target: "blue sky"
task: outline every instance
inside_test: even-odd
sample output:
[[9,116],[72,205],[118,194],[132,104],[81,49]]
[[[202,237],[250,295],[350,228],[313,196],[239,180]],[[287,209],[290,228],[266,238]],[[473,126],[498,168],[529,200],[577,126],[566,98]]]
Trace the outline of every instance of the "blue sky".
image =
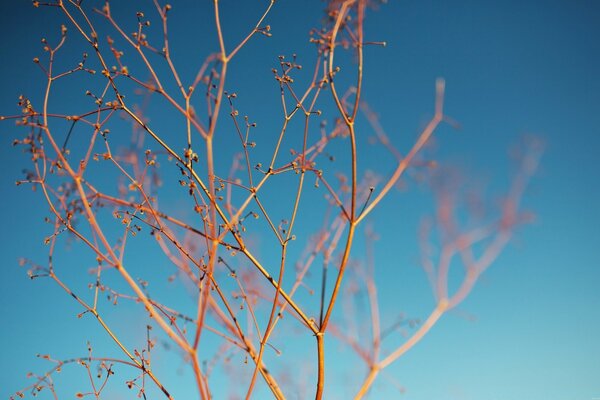
[[[512,175],[509,151],[524,135],[534,135],[546,143],[541,165],[523,200],[523,208],[536,214],[535,222],[520,228],[512,241],[456,313],[446,314],[428,336],[387,371],[407,389],[401,397],[383,378],[374,386],[371,398],[440,399],[476,399],[589,400],[600,396],[600,260],[600,164],[600,41],[600,7],[596,1],[528,1],[494,2],[470,1],[394,1],[368,12],[365,29],[367,40],[388,42],[386,48],[372,47],[366,49],[364,96],[399,149],[405,152],[433,111],[435,78],[446,78],[446,113],[461,123],[459,131],[444,125],[436,134],[435,148],[426,153],[446,165],[458,165],[469,181],[486,183],[491,204],[506,190]],[[14,184],[29,161],[10,143],[23,132],[4,121],[0,125],[0,190],[4,212],[4,229],[0,229],[0,314],[3,322],[0,337],[0,395],[5,397],[24,386],[27,371],[42,372],[47,364],[34,358],[36,353],[47,353],[63,358],[85,354],[87,339],[105,354],[118,354],[91,318],[76,319],[77,305],[49,281],[30,281],[17,261],[21,256],[45,263],[44,237],[52,231],[42,220],[49,213],[41,195]],[[392,322],[401,311],[414,318],[424,318],[434,305],[425,274],[418,268],[417,227],[422,217],[433,213],[430,190],[409,178],[407,192],[393,193],[372,216],[372,224],[382,238],[376,245],[376,277],[385,322]],[[273,38],[254,37],[231,68],[230,85],[239,96],[237,107],[260,125],[256,141],[272,139],[280,123],[278,90],[270,72],[280,54],[297,53],[302,64],[310,66],[315,54],[307,41],[309,30],[321,22],[322,1],[298,2],[280,0],[268,18]],[[17,113],[16,98],[21,93],[40,100],[44,78],[30,59],[40,55],[39,37],[55,38],[64,18],[54,9],[33,9],[27,0],[6,4],[0,16],[0,115]],[[173,58],[189,81],[203,56],[218,49],[210,9],[193,1],[173,2]],[[264,0],[243,2],[223,1],[222,15],[226,41],[230,47],[244,35],[264,9]],[[333,343],[328,398],[347,398],[353,391],[347,380],[362,376],[362,365],[346,350]],[[85,272],[94,260],[74,243],[63,240],[62,273],[82,285],[91,279]],[[189,370],[181,372],[178,355],[166,354],[161,369],[181,399],[194,398],[185,388],[190,381]],[[364,167],[375,168],[384,175],[393,169],[393,159],[375,147],[364,146],[361,155]],[[84,96],[76,81],[64,85],[55,103],[74,104]],[[138,345],[142,335],[116,314],[114,322],[132,345]],[[116,9],[130,23],[137,6],[151,11],[151,3],[139,2]],[[75,39],[63,52],[65,59],[77,60],[83,48]],[[158,116],[150,121],[159,129],[167,130],[171,122],[160,118],[158,101],[149,107]],[[56,379],[68,399],[75,391],[75,378]],[[302,338],[285,348],[291,354],[304,352],[302,345],[314,346],[310,338]],[[160,263],[143,253],[132,256],[132,262],[159,267]],[[121,382],[113,382],[114,398],[133,398],[133,393],[123,392]],[[178,288],[169,289],[182,305],[189,304]],[[165,198],[177,205],[177,192],[165,192]],[[357,242],[355,259],[363,258],[364,245]],[[121,305],[119,311],[125,315],[136,306]],[[275,257],[266,247],[260,250],[265,258]],[[308,78],[308,70],[299,74],[299,84]],[[358,128],[369,130],[363,120]],[[460,315],[474,315],[473,322]]]

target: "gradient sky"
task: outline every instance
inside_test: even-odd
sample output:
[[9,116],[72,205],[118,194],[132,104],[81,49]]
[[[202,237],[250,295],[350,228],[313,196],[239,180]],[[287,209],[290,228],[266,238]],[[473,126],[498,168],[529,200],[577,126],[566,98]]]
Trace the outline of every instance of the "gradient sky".
[[[387,48],[367,48],[365,66],[365,99],[381,116],[381,122],[400,149],[405,151],[433,110],[435,78],[444,76],[447,86],[446,113],[461,123],[460,131],[443,126],[436,134],[436,156],[445,163],[456,164],[489,186],[492,200],[506,188],[512,174],[508,151],[525,135],[536,135],[546,144],[540,168],[524,199],[524,208],[536,214],[535,222],[519,229],[515,238],[456,313],[447,314],[422,342],[388,370],[407,390],[402,396],[382,379],[374,388],[371,398],[486,400],[588,400],[600,398],[600,195],[600,3],[593,1],[400,1],[393,1],[368,14],[365,29],[368,40],[386,40]],[[0,123],[0,188],[4,223],[0,233],[0,396],[6,397],[24,385],[27,371],[42,372],[46,364],[35,359],[35,354],[48,352],[60,358],[84,354],[88,338],[94,343],[105,340],[92,320],[76,319],[79,310],[72,300],[47,280],[30,281],[16,260],[25,256],[44,263],[46,250],[42,243],[50,228],[41,220],[49,213],[39,193],[14,185],[28,161],[10,142],[22,132],[7,121]],[[424,317],[434,304],[424,274],[417,266],[416,232],[419,218],[432,212],[431,203],[423,200],[428,191],[409,181],[410,193],[397,195],[373,215],[373,226],[385,240],[377,243],[376,268],[383,312],[391,320],[401,310],[414,317]],[[296,54],[309,65],[314,53],[307,42],[308,30],[321,22],[323,2],[279,0],[268,20],[274,37],[256,38],[239,54],[239,68],[233,69],[231,85],[241,94],[239,106],[269,132],[278,128],[264,111],[277,106],[277,91],[270,72],[278,54]],[[44,80],[31,59],[39,54],[39,37],[55,35],[64,19],[56,10],[33,9],[28,1],[10,1],[0,11],[0,115],[17,113],[16,100],[20,93],[39,99]],[[207,10],[192,0],[174,3],[173,17],[183,21],[172,26],[173,47],[183,46],[203,54],[216,50],[214,27]],[[250,28],[266,1],[223,1],[223,22],[225,33],[236,39]],[[342,371],[329,389],[327,399],[348,398]],[[196,65],[187,65],[182,53],[174,54],[184,73],[191,74]],[[363,155],[366,164],[378,165],[379,155],[367,149]],[[175,367],[165,373],[175,382],[179,377],[174,357]],[[174,391],[184,398],[196,398],[182,388]],[[393,249],[398,238],[405,245],[400,251]],[[143,1],[134,1],[136,7],[151,8]],[[69,394],[71,384],[57,379]],[[403,223],[391,222],[390,215],[397,216]],[[250,71],[261,71],[249,80]],[[474,315],[473,322],[460,315]],[[75,265],[71,260],[64,273]],[[71,54],[81,53],[75,45]],[[158,127],[169,121],[156,121]]]

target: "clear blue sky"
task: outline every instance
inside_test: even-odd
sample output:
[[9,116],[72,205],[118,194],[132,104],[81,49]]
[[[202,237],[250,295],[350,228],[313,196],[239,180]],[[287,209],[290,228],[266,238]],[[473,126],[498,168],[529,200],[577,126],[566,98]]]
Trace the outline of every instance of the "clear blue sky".
[[[445,163],[458,164],[475,179],[488,183],[492,202],[508,185],[511,168],[508,152],[524,135],[535,135],[544,141],[546,149],[538,172],[524,199],[524,208],[536,214],[535,222],[520,229],[509,247],[485,275],[458,313],[447,314],[424,340],[387,371],[407,389],[402,397],[382,378],[374,387],[371,398],[486,400],[589,400],[600,397],[600,165],[600,4],[595,1],[393,1],[368,14],[365,29],[368,40],[388,42],[387,48],[371,47],[366,50],[364,95],[401,151],[405,152],[423,123],[432,115],[435,78],[444,76],[447,86],[446,111],[463,126],[459,131],[444,126],[437,134],[435,156]],[[47,249],[41,244],[51,229],[42,219],[49,213],[41,195],[14,184],[28,160],[10,143],[22,133],[9,122],[0,123],[0,188],[4,223],[0,233],[0,396],[6,397],[25,385],[27,371],[42,372],[47,364],[34,359],[37,352],[64,358],[85,354],[87,339],[109,354],[116,354],[91,318],[76,319],[79,307],[50,281],[30,281],[16,262],[22,256],[44,263]],[[376,267],[384,319],[391,322],[401,310],[412,317],[425,317],[433,305],[425,274],[417,267],[416,233],[420,217],[433,213],[427,191],[409,180],[409,194],[394,194],[373,217],[373,226],[384,239],[377,243]],[[298,53],[301,62],[309,66],[314,53],[307,41],[309,29],[321,23],[323,2],[279,0],[268,19],[274,37],[253,39],[231,71],[231,90],[239,93],[239,108],[258,122],[265,138],[276,133],[279,122],[278,93],[270,71],[278,54]],[[12,1],[4,5],[0,14],[0,115],[17,113],[16,100],[21,92],[38,100],[42,95],[43,77],[30,59],[41,54],[39,40],[42,36],[55,37],[64,18],[55,9],[33,9],[28,1]],[[193,1],[173,2],[173,57],[189,80],[201,58],[189,61],[178,47],[203,56],[217,49],[210,9]],[[223,1],[223,26],[230,47],[251,27],[266,1]],[[362,365],[333,361],[328,399],[349,398],[348,377],[362,374]],[[82,283],[92,278],[80,273],[94,264],[88,253],[77,251],[78,244],[65,242],[63,274],[78,272]],[[361,155],[364,162],[384,172],[392,170],[391,159],[366,147]],[[183,372],[177,356],[171,356],[173,368],[163,368],[170,382],[189,382],[189,371]],[[74,394],[75,382],[66,376],[56,380],[66,399]],[[65,85],[65,103],[81,95],[81,88]],[[75,60],[81,49],[75,42],[63,54]],[[182,399],[194,398],[182,383],[174,392]],[[331,345],[341,360],[353,360],[347,350]],[[141,336],[121,326],[132,344]],[[126,373],[114,386],[114,392],[121,392]],[[157,119],[155,125],[166,129],[170,122]],[[463,313],[475,316],[474,322],[461,317]],[[359,243],[356,258],[361,258]],[[301,351],[291,346],[290,353]]]

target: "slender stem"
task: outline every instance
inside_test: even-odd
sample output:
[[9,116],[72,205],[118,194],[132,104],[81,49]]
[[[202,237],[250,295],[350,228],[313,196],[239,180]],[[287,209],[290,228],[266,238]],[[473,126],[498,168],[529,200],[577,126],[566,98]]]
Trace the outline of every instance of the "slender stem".
[[317,400],[322,399],[323,395],[324,385],[325,380],[324,351],[324,334],[320,332],[316,334],[317,345],[318,359],[318,375],[316,392],[315,399]]
[[371,371],[361,386],[354,400],[359,400],[365,395],[372,384],[379,370],[385,368],[417,344],[426,335],[439,319],[448,309],[449,304],[446,299],[442,299],[426,320],[412,336],[392,353],[372,367]]
[[369,370],[369,371],[359,391],[354,398],[354,400],[358,400],[362,399],[365,394],[367,393],[378,374],[380,370],[381,369],[377,366],[372,366]]

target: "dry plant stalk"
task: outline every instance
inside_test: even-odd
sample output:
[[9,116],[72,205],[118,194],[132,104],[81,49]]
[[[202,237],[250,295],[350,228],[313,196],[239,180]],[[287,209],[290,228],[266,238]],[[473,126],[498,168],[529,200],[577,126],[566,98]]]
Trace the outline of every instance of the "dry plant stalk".
[[[34,384],[15,394],[19,397],[44,390],[59,398],[52,376],[70,363],[82,366],[89,376],[89,390],[77,393],[76,398],[100,398],[112,377],[114,365],[122,365],[138,372],[125,382],[143,398],[153,385],[169,400],[175,397],[149,362],[158,337],[169,341],[191,367],[200,399],[214,398],[209,378],[217,363],[228,364],[231,354],[242,354],[253,367],[244,380],[238,375],[231,378],[249,400],[260,381],[278,400],[290,395],[282,374],[267,368],[268,352],[281,353],[271,340],[293,338],[283,324],[315,338],[313,376],[302,377],[312,389],[304,397],[323,398],[327,380],[325,339],[346,342],[367,365],[367,373],[354,398],[364,398],[380,373],[423,338],[443,314],[460,304],[509,240],[515,226],[524,221],[518,206],[526,185],[537,164],[539,149],[529,152],[495,223],[462,230],[456,219],[453,197],[442,191],[436,225],[442,233],[442,247],[436,262],[427,242],[429,226],[423,227],[423,264],[432,285],[437,305],[423,322],[408,321],[413,328],[405,342],[388,354],[382,354],[382,341],[387,334],[381,325],[372,261],[364,267],[352,268],[351,249],[358,235],[363,235],[371,252],[375,233],[356,231],[411,167],[421,163],[419,156],[441,122],[453,122],[443,114],[444,80],[437,80],[434,115],[404,155],[395,148],[362,98],[364,48],[386,44],[365,40],[366,0],[331,1],[324,26],[310,34],[317,51],[310,84],[298,89],[293,76],[302,68],[295,58],[280,56],[273,75],[280,90],[283,122],[267,162],[255,164],[253,136],[257,126],[236,109],[237,94],[227,91],[229,68],[249,41],[272,35],[266,22],[276,1],[267,2],[263,15],[237,45],[225,41],[218,0],[214,0],[213,8],[219,51],[206,57],[191,83],[185,82],[171,57],[167,20],[172,7],[153,0],[154,14],[151,18],[138,11],[136,31],[130,35],[113,14],[109,1],[100,9],[88,10],[81,0],[60,0],[46,3],[35,1],[33,6],[59,9],[65,20],[58,43],[42,40],[45,57],[35,59],[46,81],[42,104],[20,97],[21,114],[2,117],[28,129],[25,137],[14,141],[30,154],[33,168],[19,184],[28,184],[40,190],[52,213],[48,263],[43,267],[26,260],[31,278],[49,277],[81,305],[82,315],[92,315],[122,354],[122,358],[97,358],[89,345],[88,356],[61,361],[43,355],[56,366],[42,375],[33,375]],[[193,311],[175,309],[159,291],[150,296],[149,283],[137,277],[127,259],[127,249],[149,231],[151,243],[167,257],[175,271],[168,280],[180,280],[190,291],[196,305]],[[92,252],[97,262],[90,293],[83,294],[72,288],[54,267],[54,253],[60,238],[69,235]],[[112,302],[129,301],[136,302],[149,317],[145,349],[130,349],[103,316],[108,310],[99,299],[106,294]],[[396,167],[387,179],[375,179],[360,169],[357,120],[362,111],[381,144],[396,158]],[[333,319],[338,298],[352,295],[351,284],[367,287],[371,338],[363,341]],[[90,110],[76,113],[50,113],[52,95],[57,83],[85,73],[89,83]],[[159,97],[175,114],[182,129],[164,133],[146,119],[145,111],[129,102],[131,88],[147,96]],[[297,237],[296,226],[304,207],[315,206],[307,198],[308,179],[325,192],[323,225],[311,236]],[[69,70],[58,69],[56,60],[67,40],[67,31],[87,43],[82,61]],[[277,222],[273,202],[282,176],[294,190],[285,219]],[[133,134],[127,150],[115,150],[120,142],[108,128],[119,115],[134,125]],[[158,198],[164,187],[182,187],[184,191],[188,217]],[[321,168],[333,145],[342,148],[350,161],[342,173]],[[448,291],[449,268],[454,257],[459,257],[466,270],[462,284],[453,294]],[[278,249],[279,265],[263,262],[252,235],[259,236]],[[301,125],[300,148],[287,157],[282,153],[293,123]],[[234,154],[219,151],[215,143],[221,134],[239,142]],[[151,43],[146,33],[150,28],[150,19],[157,20],[163,35],[159,43]],[[351,53],[356,58],[343,72],[336,62],[340,52]],[[102,176],[104,170],[117,171],[117,188],[105,185]],[[299,256],[288,254],[293,243],[305,244],[305,252]],[[282,361],[292,375],[300,375],[294,359]],[[331,129],[321,122],[319,135],[314,135],[314,121],[335,121]],[[101,39],[100,22],[113,29],[106,40]],[[205,348],[210,333],[221,344],[215,349]],[[124,54],[136,60],[139,72],[126,66]],[[85,138],[85,145],[69,147],[75,134]],[[312,303],[303,300],[303,290],[319,298]],[[331,101],[329,116],[316,106]],[[355,82],[350,88],[339,88],[350,75]],[[202,360],[211,360],[211,367],[202,368]],[[180,177],[171,179],[173,169]],[[186,145],[180,152],[177,142]]]

